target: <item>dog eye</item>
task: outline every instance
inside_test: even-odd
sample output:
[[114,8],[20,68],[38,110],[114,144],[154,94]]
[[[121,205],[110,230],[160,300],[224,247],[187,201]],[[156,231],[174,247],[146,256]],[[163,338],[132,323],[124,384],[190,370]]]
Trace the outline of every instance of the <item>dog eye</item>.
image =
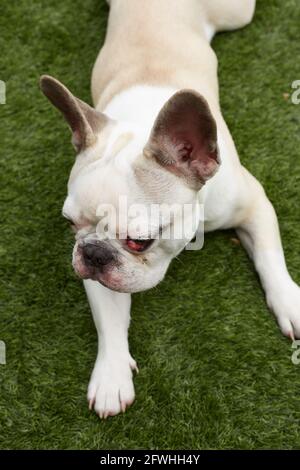
[[128,237],[126,241],[126,245],[129,249],[130,250],[134,252],[142,252],[144,251],[152,245],[153,241],[152,239],[132,239]]

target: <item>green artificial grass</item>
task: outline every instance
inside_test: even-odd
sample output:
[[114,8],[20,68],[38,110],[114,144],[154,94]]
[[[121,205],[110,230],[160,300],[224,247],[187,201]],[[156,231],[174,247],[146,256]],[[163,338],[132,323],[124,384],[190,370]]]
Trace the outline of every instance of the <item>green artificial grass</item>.
[[[291,363],[291,343],[282,337],[265,303],[263,293],[252,265],[242,248],[232,240],[234,231],[207,234],[202,252],[185,252],[173,262],[165,279],[157,288],[134,296],[130,337],[131,351],[140,366],[140,374],[135,378],[136,402],[124,415],[103,421],[87,408],[86,389],[97,349],[96,333],[82,285],[73,272],[70,264],[73,237],[61,215],[67,180],[74,156],[67,127],[38,89],[38,78],[44,72],[60,78],[77,95],[90,102],[89,84],[92,65],[104,39],[108,9],[104,0],[21,0],[14,2],[2,0],[0,6],[0,78],[7,84],[7,103],[0,106],[1,247],[0,340],[6,341],[7,365],[0,365],[0,448],[5,449],[114,449],[136,448],[185,449],[229,449],[300,448],[300,367]],[[243,30],[217,35],[213,44],[219,59],[219,71],[222,108],[244,163],[263,183],[278,212],[288,265],[293,278],[300,283],[300,209],[300,106],[293,105],[287,93],[291,93],[291,83],[300,77],[300,5],[298,0],[259,0],[254,22]]]

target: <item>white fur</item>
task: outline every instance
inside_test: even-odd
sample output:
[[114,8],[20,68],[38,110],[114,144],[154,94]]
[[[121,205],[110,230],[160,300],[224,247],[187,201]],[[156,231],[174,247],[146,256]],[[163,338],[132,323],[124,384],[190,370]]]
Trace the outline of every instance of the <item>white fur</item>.
[[140,85],[131,87],[115,96],[105,108],[104,113],[108,116],[118,121],[124,121],[138,123],[144,128],[148,128],[150,130],[156,117],[164,103],[176,92],[176,88],[168,87],[161,87],[146,85]]
[[[219,109],[215,57],[208,44],[215,32],[222,29],[231,29],[248,24],[252,18],[255,4],[254,0],[242,2],[235,0],[203,0],[202,16],[199,20],[199,38],[194,32],[189,37],[189,46],[194,53],[201,44],[204,53],[186,65],[184,53],[182,71],[178,64],[177,79],[182,78],[183,88],[188,84],[193,87],[207,99],[217,124],[219,146],[222,164],[219,171],[198,194],[190,190],[176,177],[148,162],[143,162],[146,170],[143,188],[138,186],[133,176],[133,168],[146,143],[153,123],[160,109],[177,89],[172,87],[137,85],[116,93],[103,110],[115,122],[103,151],[101,141],[84,156],[89,162],[82,171],[80,155],[73,174],[79,173],[77,177],[72,179],[64,209],[67,214],[80,214],[83,227],[78,236],[95,236],[94,220],[99,203],[105,201],[116,204],[117,195],[124,194],[132,201],[192,202],[198,199],[205,204],[205,227],[207,231],[222,228],[235,228],[243,244],[253,260],[265,291],[268,304],[274,312],[283,333],[289,337],[300,336],[300,289],[291,279],[285,264],[276,215],[261,186],[240,163],[233,141]],[[90,404],[101,417],[117,414],[134,400],[132,370],[137,367],[129,352],[127,337],[130,314],[130,294],[113,292],[95,281],[84,281],[99,337],[99,351],[89,386],[88,397]],[[159,242],[149,255],[147,268],[133,259],[131,255],[119,248],[123,258],[118,287],[124,292],[132,292],[135,286],[140,290],[150,287],[162,279],[171,260],[185,246],[187,239],[177,243]],[[111,159],[111,155],[119,137],[125,132],[130,132],[134,137]],[[111,2],[114,16],[114,28],[123,18],[122,2]],[[196,14],[199,10],[199,2],[189,2],[185,5],[176,2],[176,14],[185,15],[186,8],[194,6]],[[105,53],[96,64],[95,69],[108,62]],[[94,86],[101,77],[101,71],[94,73]],[[114,39],[114,33],[110,32],[107,41]],[[94,90],[94,96],[99,98],[99,90]],[[190,16],[188,21],[194,21],[194,16]],[[129,14],[135,15],[131,9]],[[182,40],[178,46],[182,48]]]
[[93,315],[99,338],[99,348],[97,358],[88,388],[88,399],[90,408],[94,408],[101,418],[105,418],[117,414],[121,411],[125,411],[126,407],[132,403],[135,397],[132,379],[132,370],[137,370],[137,365],[129,353],[127,335],[130,319],[130,308],[131,300],[129,294],[116,293],[104,287],[100,283],[86,279],[84,283]]

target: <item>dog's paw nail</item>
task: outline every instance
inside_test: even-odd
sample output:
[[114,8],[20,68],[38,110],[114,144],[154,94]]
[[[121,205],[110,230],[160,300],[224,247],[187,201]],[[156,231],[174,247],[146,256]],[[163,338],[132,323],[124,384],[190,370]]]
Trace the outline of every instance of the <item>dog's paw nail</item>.
[[293,331],[291,331],[288,333],[288,337],[292,340],[290,341],[295,341],[295,337]]
[[125,413],[127,405],[125,401],[121,401],[121,410],[124,414]]
[[95,400],[94,399],[90,399],[89,402],[89,410],[91,411],[93,408]]
[[136,362],[132,357],[131,360],[129,362],[131,370],[136,372],[138,375],[139,371],[139,370]]

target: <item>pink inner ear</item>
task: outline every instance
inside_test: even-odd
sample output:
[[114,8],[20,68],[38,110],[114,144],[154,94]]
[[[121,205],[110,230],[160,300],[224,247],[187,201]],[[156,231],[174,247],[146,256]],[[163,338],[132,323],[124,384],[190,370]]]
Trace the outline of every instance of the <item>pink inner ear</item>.
[[154,124],[146,149],[163,167],[179,176],[184,177],[187,182],[194,188],[199,189],[205,182],[208,178],[212,177],[218,168],[219,162],[217,144],[217,134],[216,123],[210,111],[208,104],[204,98],[196,92],[192,90],[182,90],[171,97],[164,106],[160,112]]
[[176,145],[176,147],[178,154],[178,158],[182,161],[184,162],[189,160],[193,151],[193,145],[189,142],[183,142],[181,143]]
[[204,118],[199,120],[199,114],[193,109],[189,109],[177,116],[169,123],[167,133],[172,143],[173,151],[175,151],[174,160],[175,172],[182,171],[186,174],[188,170],[194,173],[194,175],[204,182],[213,175],[217,168],[219,163],[218,158],[217,146],[211,148],[212,144],[211,140],[211,130],[209,127],[209,122]]

